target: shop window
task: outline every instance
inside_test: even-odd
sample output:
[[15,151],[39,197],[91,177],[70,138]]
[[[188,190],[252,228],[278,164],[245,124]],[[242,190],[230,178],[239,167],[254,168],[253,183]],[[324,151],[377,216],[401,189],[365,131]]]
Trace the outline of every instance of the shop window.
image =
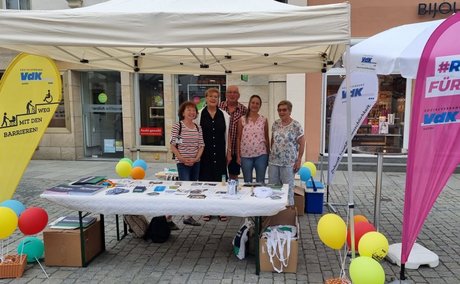
[[66,126],[66,116],[65,103],[66,99],[64,89],[64,82],[62,73],[60,77],[61,79],[61,88],[62,98],[50,122],[48,127],[53,128],[65,128]]
[[140,128],[141,142],[142,145],[155,146],[165,146],[165,107],[164,98],[163,79],[163,75],[159,74],[139,74],[140,104],[140,110],[141,124]]
[[[379,75],[379,93],[377,101],[360,127],[352,141],[352,146],[376,145],[381,146],[389,146],[401,148],[403,146],[404,132],[405,94],[406,80],[399,75]],[[325,149],[328,153],[329,135],[330,121],[336,94],[344,78],[342,75],[329,75],[327,78],[326,103],[326,136]]]
[[194,101],[197,105],[198,109],[200,109],[204,106],[205,100],[205,91],[210,88],[216,88],[220,90],[221,100],[225,99],[225,95],[226,75],[202,75],[198,76],[190,75],[177,75],[178,87],[179,105],[185,101]]
[[30,1],[28,0],[5,0],[6,8],[6,9],[25,10],[30,10]]

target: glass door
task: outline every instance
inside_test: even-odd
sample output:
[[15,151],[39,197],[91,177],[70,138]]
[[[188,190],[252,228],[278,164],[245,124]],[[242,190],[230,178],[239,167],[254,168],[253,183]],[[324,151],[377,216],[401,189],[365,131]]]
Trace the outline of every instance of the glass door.
[[84,151],[85,157],[92,158],[122,158],[124,153],[123,142],[122,108],[121,99],[120,72],[91,71],[82,73],[82,93],[83,115]]

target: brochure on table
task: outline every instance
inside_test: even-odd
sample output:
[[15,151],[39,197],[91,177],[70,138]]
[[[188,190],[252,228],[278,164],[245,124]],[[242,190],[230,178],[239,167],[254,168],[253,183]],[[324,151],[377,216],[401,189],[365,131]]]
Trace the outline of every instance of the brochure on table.
[[220,215],[245,217],[252,216],[271,216],[284,209],[287,204],[287,185],[281,186],[266,186],[252,187],[239,185],[236,195],[227,194],[227,185],[220,182],[194,182],[172,181],[135,180],[129,179],[112,179],[104,182],[109,186],[94,194],[64,194],[46,190],[41,197],[75,210],[106,214],[130,214],[161,215],[165,214],[178,215]]

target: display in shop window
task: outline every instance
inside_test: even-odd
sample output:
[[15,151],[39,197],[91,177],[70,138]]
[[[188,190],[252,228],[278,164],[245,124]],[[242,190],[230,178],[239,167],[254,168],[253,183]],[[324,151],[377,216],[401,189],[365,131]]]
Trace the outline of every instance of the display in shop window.
[[[403,143],[405,102],[405,92],[406,80],[398,75],[389,75],[385,76],[379,76],[379,93],[378,100],[367,116],[358,130],[352,142],[352,146],[376,145],[383,146],[402,147]],[[330,119],[337,91],[344,77],[337,75],[327,76],[327,95],[325,107],[326,119],[326,145],[328,145]]]

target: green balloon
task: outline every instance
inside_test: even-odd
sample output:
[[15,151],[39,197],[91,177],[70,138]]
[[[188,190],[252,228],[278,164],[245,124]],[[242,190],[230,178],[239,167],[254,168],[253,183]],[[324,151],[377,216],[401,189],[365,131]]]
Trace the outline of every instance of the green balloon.
[[385,273],[380,263],[370,257],[365,256],[361,256],[352,260],[349,270],[351,280],[353,284],[385,284]]
[[124,161],[128,162],[131,166],[133,165],[133,161],[131,159],[127,158],[123,158],[119,160],[121,161],[119,162]]
[[106,103],[107,101],[107,95],[104,93],[100,93],[98,96],[98,101],[101,103]]
[[42,258],[44,251],[44,245],[43,241],[35,237],[27,237],[22,240],[18,246],[17,250],[18,254],[26,254],[27,256],[27,262],[29,263],[34,262],[38,259]]

